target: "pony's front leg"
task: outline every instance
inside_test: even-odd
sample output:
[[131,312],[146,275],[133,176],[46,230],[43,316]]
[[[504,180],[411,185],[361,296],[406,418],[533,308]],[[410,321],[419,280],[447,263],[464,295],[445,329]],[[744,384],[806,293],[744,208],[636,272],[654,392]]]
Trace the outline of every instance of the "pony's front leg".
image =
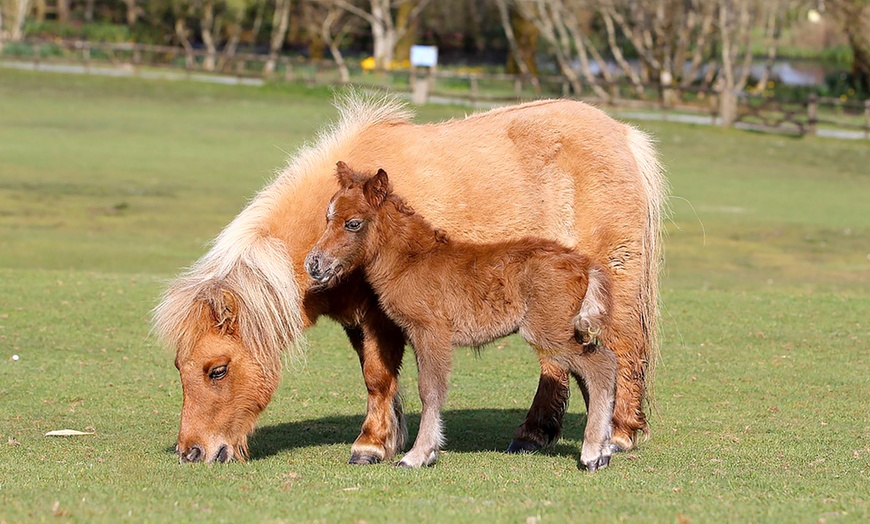
[[568,406],[570,391],[570,385],[568,373],[560,367],[545,359],[541,359],[541,374],[536,394],[524,421],[517,429],[514,437],[507,450],[508,453],[522,453],[533,452],[550,445],[557,440],[561,433],[564,414]]
[[404,336],[400,329],[379,310],[369,310],[359,327],[345,327],[349,340],[358,354],[368,394],[367,413],[359,435],[352,446],[349,464],[373,464],[392,459],[403,447],[407,436],[407,431],[399,394],[398,377],[403,355],[405,342]]
[[402,467],[416,467],[432,465],[436,460],[444,441],[441,412],[446,397],[451,366],[451,356],[450,333],[443,337],[429,336],[423,341],[416,341],[412,339],[418,364],[418,387],[422,405],[421,419],[418,434],[413,447],[396,466]]

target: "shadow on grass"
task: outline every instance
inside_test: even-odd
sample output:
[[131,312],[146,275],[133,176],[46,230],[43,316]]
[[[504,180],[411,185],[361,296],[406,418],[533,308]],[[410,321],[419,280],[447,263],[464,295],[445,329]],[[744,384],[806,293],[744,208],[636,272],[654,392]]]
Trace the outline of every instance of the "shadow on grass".
[[[347,444],[349,458],[351,445],[358,435],[363,421],[363,416],[333,416],[273,425],[258,428],[250,440],[251,460],[260,460],[294,448],[322,445]],[[447,440],[446,451],[458,452],[504,451],[510,443],[516,428],[523,420],[526,414],[525,410],[478,409],[444,411],[443,416]],[[565,413],[563,435],[569,438],[580,440],[586,423],[586,414]],[[539,453],[554,456],[576,456],[580,449],[561,441]],[[410,448],[419,427],[420,415],[415,413],[406,415],[408,424],[409,440],[405,450]]]

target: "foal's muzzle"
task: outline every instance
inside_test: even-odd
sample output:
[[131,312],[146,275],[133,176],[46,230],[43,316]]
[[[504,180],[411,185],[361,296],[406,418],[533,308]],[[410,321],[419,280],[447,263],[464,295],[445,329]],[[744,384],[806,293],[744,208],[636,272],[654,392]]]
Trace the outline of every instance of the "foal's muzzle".
[[330,264],[327,258],[318,250],[314,250],[308,254],[305,260],[304,265],[306,271],[319,287],[327,287],[338,274],[337,268]]

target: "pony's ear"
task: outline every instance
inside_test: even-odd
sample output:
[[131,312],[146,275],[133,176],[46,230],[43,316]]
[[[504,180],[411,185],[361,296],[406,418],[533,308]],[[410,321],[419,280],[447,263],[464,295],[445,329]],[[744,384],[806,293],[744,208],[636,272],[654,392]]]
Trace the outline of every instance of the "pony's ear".
[[238,303],[234,294],[225,289],[221,291],[221,299],[213,307],[213,313],[216,325],[221,331],[227,334],[231,334],[235,333],[237,326]]
[[377,173],[366,181],[363,187],[363,192],[366,198],[371,205],[376,208],[380,207],[390,194],[392,190],[388,176],[385,170],[379,169]]
[[349,166],[343,161],[338,161],[336,164],[336,176],[342,188],[347,189],[352,185],[353,172]]

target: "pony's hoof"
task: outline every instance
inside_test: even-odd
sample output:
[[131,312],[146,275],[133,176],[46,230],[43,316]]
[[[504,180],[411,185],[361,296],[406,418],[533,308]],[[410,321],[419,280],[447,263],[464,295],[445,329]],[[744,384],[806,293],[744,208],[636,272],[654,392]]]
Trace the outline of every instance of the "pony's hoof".
[[633,435],[615,429],[611,439],[610,449],[616,452],[624,452],[632,450],[635,446],[633,438]]
[[612,454],[625,452],[628,451],[620,446],[620,445],[616,443],[612,443],[609,445],[609,449]]
[[534,442],[518,439],[514,439],[510,444],[505,453],[515,454],[519,454],[532,453],[536,452],[541,449],[540,445]]
[[354,465],[369,465],[381,463],[381,459],[377,456],[369,454],[353,453],[348,463]]

